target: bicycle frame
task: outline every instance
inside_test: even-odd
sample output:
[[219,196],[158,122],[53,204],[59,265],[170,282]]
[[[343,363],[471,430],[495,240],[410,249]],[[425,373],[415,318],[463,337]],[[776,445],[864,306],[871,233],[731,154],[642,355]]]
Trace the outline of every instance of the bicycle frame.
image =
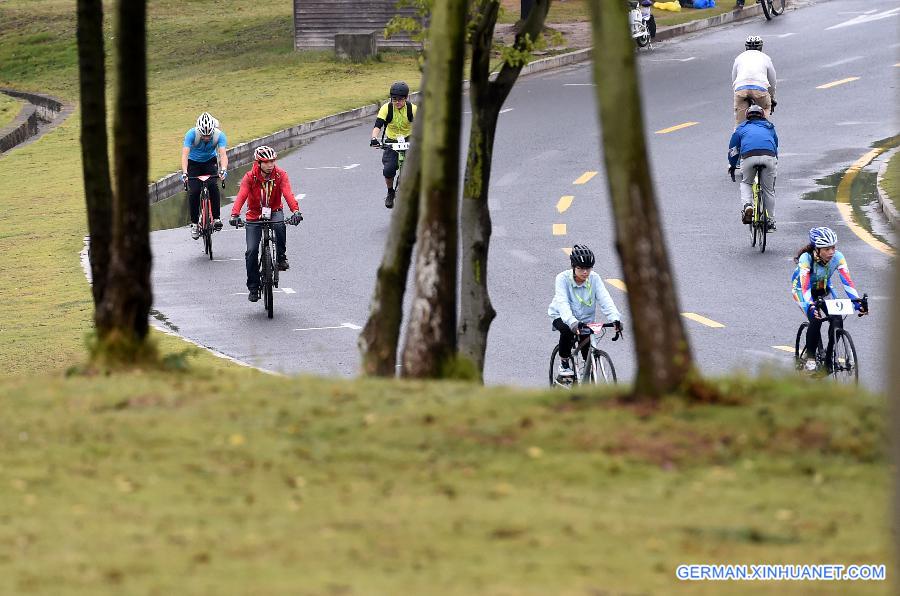
[[244,225],[257,225],[262,227],[262,232],[260,242],[259,258],[258,262],[260,283],[263,296],[264,307],[267,312],[268,318],[273,318],[274,312],[274,302],[273,289],[278,287],[279,279],[279,272],[276,263],[276,247],[273,235],[273,225],[283,223],[276,221],[260,219],[256,221],[247,221]]
[[[576,384],[617,382],[615,368],[609,355],[601,349],[600,340],[605,336],[607,328],[612,328],[616,325],[612,323],[600,324],[595,322],[582,327],[578,332],[576,345],[572,348],[571,361],[575,375],[571,385],[559,382],[555,379],[554,360],[558,353],[556,348],[551,356],[550,385],[568,387]],[[621,332],[617,331],[613,339],[615,341],[621,336]]]
[[399,189],[400,177],[405,158],[406,153],[410,148],[410,142],[400,137],[396,143],[387,143],[381,142],[377,147],[383,150],[391,149],[398,154],[398,167],[394,182],[394,188],[395,192]]

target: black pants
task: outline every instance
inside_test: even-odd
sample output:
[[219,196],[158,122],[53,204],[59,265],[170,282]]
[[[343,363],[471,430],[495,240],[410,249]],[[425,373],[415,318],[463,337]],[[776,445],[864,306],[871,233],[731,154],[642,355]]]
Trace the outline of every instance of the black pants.
[[[385,148],[382,155],[383,175],[386,179],[392,179],[396,174],[399,167],[399,160],[398,153],[392,149],[388,148]],[[384,143],[397,143],[395,139],[386,138]]]
[[[218,183],[218,165],[217,158],[204,162],[198,162],[188,159],[188,177],[194,177],[204,175],[214,175],[205,183],[208,186],[213,218],[220,219],[220,195]],[[199,220],[200,198],[203,184],[200,180],[190,179],[188,183],[188,195],[191,223],[197,224]]]
[[[246,228],[246,244],[245,261],[247,277],[247,290],[260,290],[259,263],[259,252],[262,235],[262,226],[248,221]],[[277,223],[273,226],[276,248],[276,264],[285,257],[286,249],[286,230],[283,211],[272,212],[271,220]]]
[[826,351],[826,362],[831,363],[835,332],[836,330],[842,328],[843,322],[843,317],[839,316],[830,316],[825,319],[817,319],[814,314],[808,316],[809,325],[806,336],[806,354],[808,358],[814,358],[821,343],[821,328],[823,323],[830,321]]
[[[552,324],[553,328],[560,332],[559,349],[559,354],[561,358],[565,358],[567,359],[571,357],[571,351],[576,341],[576,336],[567,324],[563,322],[561,318],[556,318]],[[587,344],[582,355],[586,357],[588,348],[590,344]]]

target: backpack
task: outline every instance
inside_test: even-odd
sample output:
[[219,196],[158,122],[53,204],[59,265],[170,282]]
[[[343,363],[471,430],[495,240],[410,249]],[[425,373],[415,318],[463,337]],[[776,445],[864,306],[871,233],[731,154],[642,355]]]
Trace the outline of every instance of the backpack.
[[[388,124],[392,121],[393,117],[393,102],[388,103],[388,109],[386,118],[384,123]],[[407,111],[407,119],[409,123],[413,123],[413,110],[412,105],[408,100],[406,105]]]
[[[210,141],[214,147],[218,145],[217,144],[221,134],[221,131],[216,127]],[[194,126],[194,139],[192,144],[194,148],[200,146],[200,135]]]

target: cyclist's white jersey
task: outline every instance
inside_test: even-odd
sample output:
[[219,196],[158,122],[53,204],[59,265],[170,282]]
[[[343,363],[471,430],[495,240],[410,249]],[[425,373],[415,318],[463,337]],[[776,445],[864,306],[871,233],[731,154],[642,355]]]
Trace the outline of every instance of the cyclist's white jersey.
[[560,318],[566,324],[570,326],[576,322],[588,323],[596,321],[596,310],[598,306],[608,323],[621,320],[621,316],[614,303],[601,278],[596,272],[592,271],[583,285],[575,285],[573,270],[569,269],[557,274],[555,282],[555,294],[553,300],[548,308],[548,315],[553,319]]

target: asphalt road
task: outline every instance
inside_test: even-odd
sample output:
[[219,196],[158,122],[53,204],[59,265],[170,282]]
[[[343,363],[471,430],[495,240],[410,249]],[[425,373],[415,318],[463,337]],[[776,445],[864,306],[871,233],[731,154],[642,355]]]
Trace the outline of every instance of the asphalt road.
[[[685,319],[694,355],[705,374],[791,366],[792,356],[776,346],[792,346],[802,315],[788,294],[794,255],[813,225],[833,226],[858,287],[870,295],[872,316],[846,321],[858,348],[864,385],[883,389],[890,302],[890,258],[853,233],[833,202],[801,200],[816,179],[843,170],[869,151],[873,142],[897,134],[898,17],[900,2],[848,0],[817,4],[768,21],[759,19],[659,44],[639,57],[652,171],[683,312],[696,315]],[[210,262],[184,228],[153,232],[155,308],[185,337],[250,364],[274,371],[352,376],[358,371],[357,327],[364,324],[391,212],[384,208],[380,153],[367,147],[371,121],[323,136],[279,161],[289,173],[306,219],[298,228],[288,228],[288,254],[292,265],[275,296],[275,319],[268,320],[261,305],[247,302],[243,261],[244,232],[227,229],[214,237],[216,261]],[[622,279],[613,245],[613,226],[603,171],[592,74],[588,63],[520,79],[504,107],[496,139],[490,201],[494,224],[489,271],[491,296],[498,313],[491,330],[485,375],[488,383],[538,385],[546,383],[549,353],[557,337],[545,312],[552,297],[554,275],[569,265],[562,249],[578,242],[590,245],[598,255],[597,271],[606,279]],[[727,176],[727,147],[732,128],[730,77],[731,63],[749,34],[761,34],[779,75],[775,121],[781,145],[777,187],[777,228],[764,255],[750,248],[746,228],[739,223],[738,188]],[[633,341],[607,344],[621,378],[630,379],[634,373]],[[627,320],[631,319],[626,294],[611,281],[608,289]]]

